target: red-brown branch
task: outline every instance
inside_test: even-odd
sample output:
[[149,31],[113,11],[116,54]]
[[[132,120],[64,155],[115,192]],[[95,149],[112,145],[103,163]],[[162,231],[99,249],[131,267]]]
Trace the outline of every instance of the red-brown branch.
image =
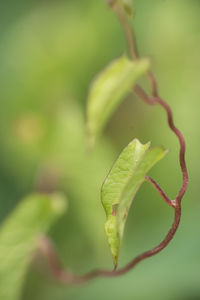
[[[158,96],[157,87],[157,85],[155,89],[156,91],[156,96],[150,97],[148,95],[140,86],[136,85],[134,89],[134,90],[142,100],[151,105],[154,105],[159,104],[165,111],[167,115],[168,123],[169,127],[172,131],[177,137],[180,145],[179,160],[181,168],[183,180],[182,185],[177,196],[176,195],[176,200],[180,202],[182,199],[184,195],[188,185],[188,173],[185,158],[185,153],[186,149],[185,140],[180,130],[176,127],[174,123],[172,111],[169,105],[163,100]],[[165,194],[156,182],[151,181],[151,183],[153,183],[155,187],[161,195],[165,195]]]
[[[173,238],[178,228],[181,217],[181,201],[184,195],[188,185],[188,173],[185,160],[185,140],[180,130],[175,126],[171,109],[169,105],[164,100],[159,97],[157,82],[154,76],[151,72],[147,72],[147,77],[149,78],[152,88],[152,94],[151,98],[139,85],[135,86],[134,90],[142,100],[151,105],[159,105],[166,111],[169,127],[176,136],[177,136],[180,146],[179,160],[183,178],[182,185],[174,201],[169,199],[164,192],[154,180],[147,176],[146,180],[150,182],[156,189],[164,200],[174,209],[174,221],[169,231],[161,243],[152,249],[140,254],[125,266],[120,269],[111,271],[107,270],[95,270],[81,276],[73,274],[63,269],[56,252],[50,240],[46,237],[41,240],[40,248],[50,267],[57,280],[62,283],[67,284],[80,284],[98,277],[116,277],[125,274],[136,266],[141,261],[157,254],[167,246]],[[117,4],[117,0],[107,0],[108,3],[112,8],[119,20],[123,28],[125,34],[132,59],[137,59],[138,57],[134,35],[131,27],[123,12]]]
[[104,270],[94,270],[86,274],[81,276],[73,274],[63,269],[56,252],[53,247],[52,243],[49,239],[45,237],[41,242],[41,248],[42,252],[50,267],[53,274],[58,281],[63,284],[72,285],[77,285],[82,284],[99,277],[117,277],[127,273],[131,270],[140,262],[161,252],[169,243],[173,238],[179,224],[181,215],[181,206],[180,204],[175,207],[175,212],[174,221],[171,228],[168,233],[164,239],[159,245],[154,248],[139,255],[135,258],[129,263],[125,266],[120,269],[114,271]]
[[169,198],[167,196],[157,183],[152,178],[148,176],[146,176],[145,179],[153,185],[160,195],[164,200],[167,204],[173,207],[175,207],[176,203],[174,200],[172,200]]

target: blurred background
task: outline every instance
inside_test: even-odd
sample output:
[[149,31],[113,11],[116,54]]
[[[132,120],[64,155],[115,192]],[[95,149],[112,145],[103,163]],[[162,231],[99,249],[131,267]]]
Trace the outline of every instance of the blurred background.
[[[105,215],[100,202],[100,188],[103,180],[122,149],[136,136],[143,143],[152,140],[153,145],[161,144],[171,151],[149,174],[159,182],[168,195],[173,199],[181,185],[181,176],[178,159],[178,142],[167,126],[165,113],[161,108],[148,106],[135,96],[130,94],[113,116],[93,153],[87,153],[85,139],[85,109],[89,85],[96,74],[113,59],[126,52],[126,44],[120,27],[114,15],[102,0],[62,0],[17,0],[1,1],[0,6],[0,180],[0,217],[2,222],[24,195],[36,190],[58,190],[66,194],[69,204],[68,212],[51,230],[50,235],[55,243],[64,266],[80,274],[97,267],[112,268],[112,261],[104,234]],[[134,16],[133,23],[141,56],[150,56],[155,74],[158,79],[161,96],[168,101],[173,110],[176,124],[184,133],[187,143],[187,159],[190,177],[190,185],[183,201],[183,213],[181,225],[174,240],[161,254],[142,263],[125,276],[114,279],[98,279],[86,285],[78,287],[64,287],[57,284],[51,276],[44,262],[35,260],[29,270],[24,291],[23,300],[80,300],[88,299],[143,300],[195,300],[200,299],[200,249],[199,163],[197,159],[199,154],[200,70],[200,0],[150,0],[146,1],[134,0]],[[123,245],[120,255],[121,266],[141,252],[157,245],[166,233],[173,220],[173,212],[163,201],[149,184],[145,183],[135,199],[128,218]]]

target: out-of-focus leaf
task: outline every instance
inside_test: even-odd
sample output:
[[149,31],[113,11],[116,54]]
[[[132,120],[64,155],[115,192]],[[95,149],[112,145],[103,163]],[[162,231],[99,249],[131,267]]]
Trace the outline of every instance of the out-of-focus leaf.
[[100,73],[94,81],[91,87],[88,98],[87,111],[87,130],[89,142],[90,146],[93,146],[97,137],[103,128],[110,116],[120,103],[125,95],[128,93],[135,83],[138,78],[146,72],[150,65],[149,61],[146,59],[142,59],[135,61],[129,60],[125,55],[115,60]]
[[40,237],[44,233],[49,229],[50,225],[55,222],[57,218],[63,214],[66,208],[65,200],[59,195],[56,194],[51,196],[41,195],[33,195],[26,198],[22,201],[1,227],[0,234],[0,299],[11,300],[16,300],[21,299],[20,297],[26,273],[34,252],[37,248]]
[[127,15],[132,17],[133,15],[133,11],[132,0],[107,0],[107,1],[110,6],[115,6],[116,4],[123,8],[127,14]]
[[106,212],[107,220],[105,224],[105,231],[111,251],[113,259],[115,265],[117,265],[119,250],[123,234],[125,224],[130,206],[131,206],[132,201],[141,185],[144,182],[146,174],[156,162],[160,160],[167,152],[160,146],[151,148],[149,143],[143,145],[135,138],[122,152],[104,182],[101,193],[102,203]]
[[118,0],[118,1],[123,7],[127,14],[132,17],[133,15],[133,11],[132,0]]

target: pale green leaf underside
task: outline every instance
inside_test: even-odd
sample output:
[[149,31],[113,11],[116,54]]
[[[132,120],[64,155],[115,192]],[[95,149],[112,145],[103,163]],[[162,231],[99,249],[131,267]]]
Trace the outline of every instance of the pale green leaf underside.
[[66,208],[66,201],[59,195],[54,195],[50,196],[40,195],[33,195],[22,200],[13,213],[9,216],[1,227],[0,232],[0,299],[11,300],[17,300],[21,299],[21,290],[24,282],[25,276],[33,254],[37,247],[41,235],[45,233],[56,219],[63,214]]
[[138,189],[144,181],[146,174],[156,162],[163,158],[166,152],[161,146],[151,148],[151,143],[142,144],[135,138],[122,152],[109,173],[103,184],[101,194],[102,203],[106,213],[107,219],[105,226],[105,231],[111,251],[113,259],[115,265],[117,265],[119,250],[129,209]]
[[90,146],[93,146],[97,137],[100,133],[111,115],[123,99],[123,98],[131,89],[135,83],[137,79],[147,71],[150,65],[149,61],[146,59],[142,59],[135,61],[131,61],[125,55],[115,60],[108,66],[97,76],[92,85],[89,93],[87,105],[87,130],[89,142]]

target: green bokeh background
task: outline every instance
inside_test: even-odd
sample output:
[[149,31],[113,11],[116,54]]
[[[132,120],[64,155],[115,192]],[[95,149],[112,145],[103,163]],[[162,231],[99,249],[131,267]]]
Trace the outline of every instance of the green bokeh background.
[[[103,228],[105,217],[100,201],[100,188],[103,180],[120,151],[136,136],[143,143],[152,140],[153,145],[161,144],[171,152],[151,172],[151,176],[157,180],[170,197],[174,198],[181,184],[181,177],[178,160],[178,144],[176,138],[169,130],[166,124],[166,116],[160,107],[149,107],[134,95],[129,95],[111,119],[93,153],[87,153],[85,139],[85,107],[89,85],[96,74],[114,58],[118,57],[126,51],[126,45],[120,26],[112,13],[102,0],[35,1],[9,0],[0,2],[0,179],[0,217],[2,222],[23,196],[41,187],[53,188],[66,194],[69,202],[69,208],[67,213],[50,232],[62,259],[63,265],[80,274],[94,267],[111,268],[112,263]],[[199,179],[199,156],[200,98],[200,18],[200,0],[135,0],[133,23],[141,55],[150,57],[159,83],[160,94],[172,107],[177,126],[181,128],[187,140],[187,159],[190,177],[190,185],[183,201],[183,214],[181,224],[175,239],[161,254],[142,263],[125,276],[114,279],[99,279],[80,287],[64,287],[55,283],[43,261],[39,258],[34,260],[27,277],[22,300],[83,300],[87,299],[144,300],[195,300],[200,299],[200,243],[199,232],[200,228]],[[173,212],[159,197],[151,186],[145,183],[136,197],[128,218],[123,245],[120,255],[120,265],[124,265],[137,254],[158,244],[166,233],[173,220]]]

